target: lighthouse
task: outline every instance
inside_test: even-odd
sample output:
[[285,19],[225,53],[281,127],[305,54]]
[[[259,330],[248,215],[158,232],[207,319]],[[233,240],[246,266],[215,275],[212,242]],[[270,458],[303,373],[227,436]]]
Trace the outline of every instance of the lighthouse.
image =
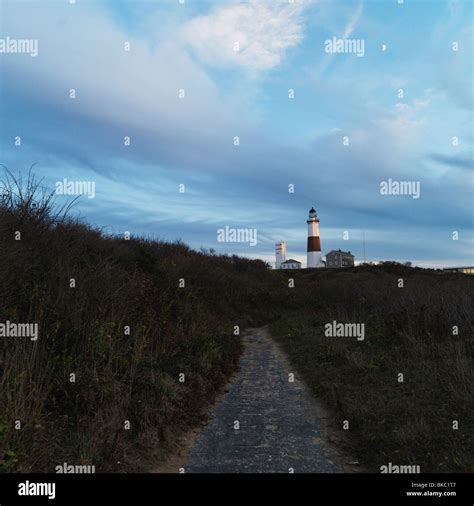
[[307,256],[307,268],[312,268],[323,267],[324,265],[322,261],[320,241],[319,230],[319,220],[316,213],[315,209],[311,208],[309,212],[309,216],[307,221],[308,227]]

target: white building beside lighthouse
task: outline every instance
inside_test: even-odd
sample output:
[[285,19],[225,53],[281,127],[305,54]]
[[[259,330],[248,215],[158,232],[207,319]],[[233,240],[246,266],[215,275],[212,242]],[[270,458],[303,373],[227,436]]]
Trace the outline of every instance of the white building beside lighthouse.
[[281,268],[281,264],[285,262],[286,260],[286,244],[285,240],[280,242],[275,245],[275,249],[276,259],[275,266],[276,270]]
[[289,259],[287,260],[281,264],[281,269],[301,269],[301,262],[298,261],[293,259]]
[[315,209],[311,208],[309,212],[309,216],[307,221],[308,227],[307,252],[307,268],[317,268],[324,267],[324,264],[322,260],[320,240],[319,229],[319,220],[316,213]]

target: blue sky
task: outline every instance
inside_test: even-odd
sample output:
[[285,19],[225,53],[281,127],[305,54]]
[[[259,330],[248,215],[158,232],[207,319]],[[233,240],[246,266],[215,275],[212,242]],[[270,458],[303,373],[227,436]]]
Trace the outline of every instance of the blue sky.
[[[130,233],[173,240],[180,238],[195,248],[203,247],[273,261],[275,241],[287,240],[288,256],[305,261],[307,211],[313,205],[319,213],[323,254],[335,248],[350,250],[361,261],[365,231],[367,259],[411,261],[424,266],[473,264],[472,65],[472,1],[385,0],[317,1],[259,0],[243,2],[190,0],[150,1],[13,1],[0,1],[0,39],[38,39],[38,55],[0,52],[0,162],[14,172],[25,171],[36,161],[35,172],[53,189],[56,181],[95,181],[97,195],[92,199],[83,196],[73,212],[110,233]],[[217,242],[217,230],[224,227],[257,229],[258,245]],[[380,183],[389,180],[419,182],[420,199],[409,195],[381,195]],[[325,52],[325,41],[333,39],[364,41],[364,54]],[[123,146],[124,136],[131,136],[131,146]],[[75,89],[77,98],[69,99],[69,89]],[[21,146],[15,146],[15,137],[21,136]]]

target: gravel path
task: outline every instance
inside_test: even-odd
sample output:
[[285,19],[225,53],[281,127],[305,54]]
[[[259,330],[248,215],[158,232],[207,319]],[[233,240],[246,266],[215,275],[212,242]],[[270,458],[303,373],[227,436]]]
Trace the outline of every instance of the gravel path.
[[[244,351],[240,363],[240,370],[236,373],[227,393],[213,410],[210,422],[197,436],[188,456],[185,472],[252,472],[256,473],[283,472],[334,472],[342,471],[328,458],[328,451],[321,437],[321,426],[308,390],[295,376],[294,382],[289,382],[289,374],[294,372],[285,355],[269,335],[267,327],[249,330],[249,334],[243,337]],[[239,429],[234,429],[235,422],[239,422]]]

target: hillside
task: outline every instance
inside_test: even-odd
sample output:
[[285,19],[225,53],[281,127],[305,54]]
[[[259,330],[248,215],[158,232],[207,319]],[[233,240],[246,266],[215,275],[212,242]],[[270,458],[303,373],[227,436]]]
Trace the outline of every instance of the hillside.
[[[171,243],[135,238],[129,239],[106,237],[98,230],[58,214],[48,195],[32,180],[8,187],[0,211],[1,258],[0,263],[0,312],[3,321],[38,324],[39,338],[2,337],[0,341],[0,469],[52,471],[56,464],[64,462],[93,464],[102,471],[140,469],[152,450],[166,453],[167,445],[180,430],[196,423],[236,365],[240,348],[235,328],[266,321],[279,313],[270,288],[271,274],[263,262],[196,252],[179,242]],[[15,430],[15,420],[21,421],[21,430]],[[131,428],[124,429],[127,420]]]
[[[236,367],[241,350],[240,337],[244,328],[273,322],[273,331],[312,390],[327,402],[337,416],[351,421],[355,446],[365,464],[376,470],[383,462],[419,463],[423,470],[472,470],[473,422],[472,316],[469,303],[472,298],[472,280],[462,275],[449,275],[398,266],[363,267],[346,270],[276,272],[260,261],[194,251],[184,244],[140,238],[111,237],[58,211],[49,195],[31,177],[25,182],[5,181],[0,209],[0,322],[38,323],[38,337],[0,337],[0,471],[50,471],[60,463],[96,465],[97,471],[140,471],[165,458],[182,430],[198,425]],[[333,321],[366,323],[366,340],[324,337],[324,324]],[[453,432],[451,423],[459,419],[459,430]],[[452,325],[459,326],[459,335],[453,336]],[[399,372],[404,374],[404,383],[396,382]],[[404,288],[398,288],[398,279],[405,279]],[[295,287],[289,286],[288,277],[295,278]]]
[[[389,464],[419,466],[421,472],[439,472],[474,471],[474,424],[473,281],[472,277],[456,274],[452,275],[394,265],[321,271],[305,275],[305,290],[312,307],[286,312],[272,327],[272,331],[317,398],[324,400],[335,416],[334,422],[341,432],[347,432],[362,465],[376,473]],[[334,327],[334,323],[364,323],[364,333],[350,336],[327,335]]]

